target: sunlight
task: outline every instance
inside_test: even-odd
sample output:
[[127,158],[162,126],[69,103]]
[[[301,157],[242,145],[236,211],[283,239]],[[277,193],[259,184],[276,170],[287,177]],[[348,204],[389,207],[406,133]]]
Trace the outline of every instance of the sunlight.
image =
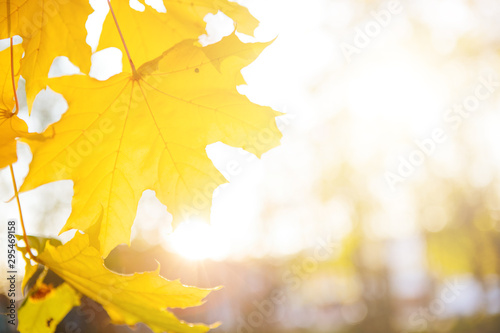
[[225,259],[229,253],[229,247],[228,238],[223,236],[225,235],[224,230],[219,230],[214,226],[198,220],[192,220],[181,223],[175,230],[175,231],[166,237],[167,245],[171,250],[187,259],[195,261],[208,259],[217,260]]

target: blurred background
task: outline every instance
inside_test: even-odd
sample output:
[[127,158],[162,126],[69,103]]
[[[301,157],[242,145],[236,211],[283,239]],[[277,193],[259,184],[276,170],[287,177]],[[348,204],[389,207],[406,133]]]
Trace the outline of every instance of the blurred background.
[[[164,277],[203,287],[225,286],[222,290],[212,293],[202,307],[175,313],[190,322],[223,323],[212,332],[250,333],[255,332],[296,333],[345,332],[376,333],[435,332],[500,333],[500,15],[500,2],[493,0],[354,1],[350,0],[240,0],[261,22],[254,38],[240,35],[243,41],[276,39],[253,64],[243,70],[248,85],[238,89],[252,100],[285,113],[277,121],[284,135],[281,145],[258,158],[246,152],[217,143],[207,148],[210,158],[231,183],[218,187],[213,203],[211,221],[188,220],[172,231],[168,209],[159,203],[152,191],[146,191],[141,199],[133,231],[132,247],[118,247],[105,262],[109,268],[124,273],[156,269],[158,261]],[[46,185],[20,196],[29,234],[56,236],[71,211],[72,182],[66,181]],[[55,332],[129,332],[128,328],[109,325],[104,310],[86,298],[80,307],[73,310]],[[49,91],[38,95],[32,118],[22,109],[32,131],[41,131],[67,108],[63,98]],[[233,31],[233,22],[222,13],[206,16],[208,35],[199,37],[204,44],[214,42]],[[88,20],[89,44],[95,45],[105,11],[95,1],[96,13]],[[95,54],[93,76],[108,75],[103,70],[119,72],[121,68],[100,65],[109,57],[122,55],[104,51]],[[26,174],[31,156],[26,145],[18,144],[20,160],[15,166],[19,184]],[[0,180],[2,202],[12,197],[10,174],[2,169]],[[56,59],[52,74],[72,70],[66,59]],[[17,217],[17,207],[12,203],[1,204],[2,216]],[[138,326],[138,332],[149,332],[145,326]],[[63,241],[72,237],[71,233],[60,236]],[[0,322],[0,331],[8,329],[4,322]]]

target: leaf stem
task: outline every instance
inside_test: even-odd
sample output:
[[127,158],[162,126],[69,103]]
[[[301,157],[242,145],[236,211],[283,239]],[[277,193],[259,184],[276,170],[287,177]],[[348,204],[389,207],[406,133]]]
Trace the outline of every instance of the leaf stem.
[[14,189],[15,191],[15,195],[19,212],[20,220],[21,225],[23,234],[23,239],[26,245],[26,248],[29,255],[32,260],[39,262],[39,261],[36,257],[32,252],[28,242],[27,235],[23,218],[23,216],[17,186],[15,178],[14,171],[12,164],[9,166]]
[[[15,178],[14,169],[12,163],[9,166],[16,199],[19,212],[20,221],[22,229],[24,243],[25,241],[27,251],[31,259],[35,261],[40,262],[32,252],[29,244],[25,227],[18,190]],[[10,40],[10,55],[11,77],[12,87],[15,100],[16,110],[11,115],[16,115],[19,111],[19,103],[18,99],[16,86],[15,82],[14,63],[13,41],[13,37],[11,35]],[[10,0],[6,1],[7,10],[8,32],[9,37],[11,33],[10,1]]]
[[16,86],[15,82],[14,63],[13,43],[13,37],[10,37],[10,52],[11,72],[11,76],[12,86],[14,94],[16,109],[14,113],[12,114],[16,115],[19,111],[19,103],[18,99]]
[[8,36],[10,36],[10,60],[12,85],[14,96],[15,98],[16,108],[15,112],[11,112],[10,116],[15,115],[19,112],[19,105],[16,87],[15,82],[14,63],[13,44],[13,37],[9,35],[11,34],[11,29],[10,4],[10,0],[6,0],[7,14],[7,20],[8,32]]
[[109,7],[115,23],[115,25],[117,29],[121,39],[123,45],[130,64],[134,77],[138,76],[135,66],[132,60],[128,49],[126,44],[122,33],[118,23],[110,1],[111,0],[107,0]]

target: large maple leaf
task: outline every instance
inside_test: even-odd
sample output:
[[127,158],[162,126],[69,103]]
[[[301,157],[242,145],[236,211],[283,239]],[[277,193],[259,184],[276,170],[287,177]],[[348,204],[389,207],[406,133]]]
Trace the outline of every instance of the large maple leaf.
[[111,271],[106,268],[98,250],[89,245],[88,235],[77,233],[74,238],[64,245],[55,247],[47,241],[45,249],[37,258],[64,280],[68,284],[83,294],[101,304],[115,324],[121,324],[134,325],[140,322],[144,322],[155,332],[175,332],[200,333],[208,331],[211,327],[201,324],[191,325],[177,319],[167,308],[183,308],[201,305],[204,298],[213,290],[197,288],[183,285],[177,280],[173,281],[167,280],[159,275],[159,270],[151,272],[137,273],[130,275],[122,275]]
[[[130,8],[128,0],[113,0],[111,3],[121,31],[131,57],[136,64],[142,64],[161,54],[165,50],[184,40],[197,38],[205,32],[206,23],[203,19],[209,13],[215,14],[220,10],[235,21],[238,31],[251,35],[259,22],[249,13],[248,9],[236,3],[225,0],[164,0],[163,3],[167,11],[166,13],[159,12],[140,0],[146,9],[142,12]],[[124,70],[129,68],[128,60],[124,46],[112,15],[108,14],[104,23],[97,51],[110,47],[116,47],[122,51],[122,60]]]
[[17,35],[22,36],[25,55],[22,60],[21,74],[26,80],[26,92],[28,103],[30,108],[38,92],[46,87],[48,74],[54,58],[58,56],[66,56],[85,73],[89,72],[90,66],[91,47],[86,44],[86,34],[85,23],[92,10],[88,0],[0,0],[0,38],[6,38]]
[[196,46],[194,40],[181,42],[156,59],[141,66],[136,73],[121,73],[103,82],[81,75],[57,78],[50,82],[50,87],[67,97],[69,108],[60,121],[47,129],[45,140],[27,140],[34,154],[29,173],[21,189],[25,191],[52,181],[71,179],[74,183],[74,195],[71,214],[63,230],[78,229],[85,231],[98,241],[101,253],[105,256],[119,243],[129,243],[131,228],[140,196],[145,189],[152,189],[173,215],[175,223],[194,214],[208,218],[213,190],[226,180],[213,165],[205,150],[206,146],[219,141],[235,147],[241,147],[258,155],[279,144],[281,134],[276,126],[275,117],[281,114],[269,108],[253,104],[236,90],[236,85],[244,83],[240,70],[254,60],[269,43],[244,44],[233,34],[216,44],[205,47]]

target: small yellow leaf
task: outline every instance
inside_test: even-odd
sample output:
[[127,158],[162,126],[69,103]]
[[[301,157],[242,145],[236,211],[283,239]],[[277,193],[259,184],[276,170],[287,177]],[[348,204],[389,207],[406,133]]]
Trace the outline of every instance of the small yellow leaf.
[[[28,132],[27,124],[13,113],[15,107],[14,90],[12,85],[11,58],[11,49],[8,48],[0,52],[0,129],[0,169],[12,164],[17,161],[16,142],[16,138],[26,135]],[[19,44],[13,46],[14,72],[15,76],[13,80],[17,83],[19,67],[19,61],[23,52],[21,44]]]
[[65,282],[56,288],[42,283],[30,294],[25,302],[19,310],[18,314],[19,322],[18,329],[20,333],[53,333],[60,322],[74,306],[80,305],[80,294]]
[[[10,47],[0,51],[0,89],[0,111],[3,116],[6,113],[12,113],[14,109],[15,105],[14,92],[12,84],[11,57],[11,49]],[[19,77],[20,60],[22,56],[23,51],[21,43],[13,46],[12,53],[13,57],[14,69],[14,79],[16,83]]]
[[28,133],[28,129],[26,123],[21,119],[15,115],[5,118],[4,115],[0,115],[0,169],[5,167],[16,162],[17,160],[16,138],[26,135]]
[[90,246],[88,235],[77,233],[73,239],[61,246],[55,247],[48,243],[44,252],[38,256],[43,263],[78,291],[101,304],[107,312],[114,324],[121,324],[134,325],[140,322],[146,323],[154,332],[182,332],[195,333],[208,331],[210,327],[201,324],[195,325],[188,324],[178,319],[171,313],[166,310],[167,307],[174,308],[182,308],[200,305],[211,290],[185,286],[178,281],[169,281],[160,276],[158,271],[152,272],[136,273],[132,275],[122,275],[111,271],[106,268],[98,250]]
[[[46,87],[48,74],[53,61],[58,56],[66,56],[85,73],[89,72],[90,66],[91,47],[86,43],[86,34],[85,23],[92,10],[88,0],[53,0],[49,1],[37,0],[0,0],[0,38],[6,38],[17,35],[22,36],[25,55],[22,60],[21,74],[26,80],[26,95],[30,109],[37,93]],[[11,22],[11,28],[9,33],[8,24],[9,13]],[[10,7],[10,14],[6,9]],[[6,2],[10,3],[8,7]]]
[[23,279],[21,288],[24,296],[24,294],[25,288],[30,279],[31,279],[36,272],[38,267],[37,263],[33,264],[31,263],[31,259],[27,257],[26,258],[27,252],[24,248],[18,248],[22,253],[23,254],[23,258],[25,262],[25,273]]

